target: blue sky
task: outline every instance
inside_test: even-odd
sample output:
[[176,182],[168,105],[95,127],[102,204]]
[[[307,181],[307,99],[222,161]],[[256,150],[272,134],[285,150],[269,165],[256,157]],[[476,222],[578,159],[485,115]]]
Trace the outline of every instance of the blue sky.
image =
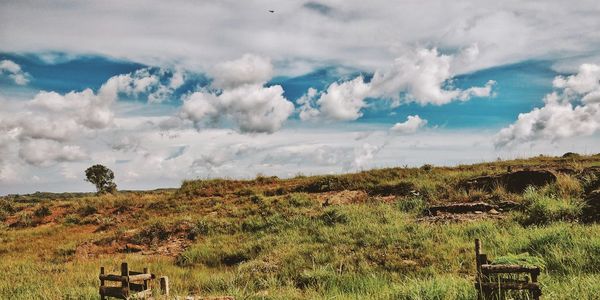
[[437,1],[390,3],[386,1],[285,1],[208,2],[132,2],[61,3],[8,1],[0,4],[0,194],[37,191],[88,191],[94,187],[83,181],[83,170],[91,164],[102,163],[114,170],[119,188],[140,189],[176,186],[184,179],[221,177],[252,178],[258,173],[286,177],[302,174],[328,174],[382,167],[425,164],[451,165],[542,154],[559,155],[568,151],[594,154],[600,145],[600,21],[596,16],[600,9],[594,1],[582,1],[573,6],[560,1],[528,2],[459,1],[443,6]]

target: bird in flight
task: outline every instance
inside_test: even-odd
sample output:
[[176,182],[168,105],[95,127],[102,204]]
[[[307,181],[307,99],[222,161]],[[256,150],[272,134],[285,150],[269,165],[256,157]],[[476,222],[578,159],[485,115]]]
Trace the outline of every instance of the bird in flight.
[[268,10],[268,12],[272,13],[276,12],[273,10]]

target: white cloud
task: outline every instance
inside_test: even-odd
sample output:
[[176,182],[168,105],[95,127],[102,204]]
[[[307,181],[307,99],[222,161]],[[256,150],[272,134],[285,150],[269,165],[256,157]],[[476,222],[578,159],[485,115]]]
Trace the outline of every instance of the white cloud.
[[[390,67],[375,71],[372,79],[367,84],[361,75],[352,80],[331,84],[326,91],[321,94],[318,100],[310,101],[316,96],[307,94],[301,99],[303,105],[299,116],[304,120],[320,118],[345,121],[359,119],[362,115],[362,111],[367,105],[366,98],[380,98],[393,100],[392,106],[396,106],[410,102],[415,102],[421,105],[443,105],[455,100],[466,101],[473,97],[488,97],[492,94],[493,80],[488,81],[484,87],[473,87],[463,90],[449,86],[451,79],[456,75],[452,71],[454,56],[441,54],[435,48],[429,49],[421,48],[408,53],[396,59]],[[471,60],[478,54],[477,48],[468,47],[459,54],[459,60]]]
[[64,145],[56,141],[48,140],[31,139],[23,142],[20,147],[19,153],[19,157],[29,164],[40,166],[46,166],[58,162],[64,162],[84,160],[88,158],[87,154],[78,146],[74,145]]
[[561,76],[556,77],[553,83],[554,87],[559,90],[546,95],[544,99],[544,107],[536,108],[529,112],[519,114],[517,121],[499,132],[494,139],[496,147],[514,146],[522,143],[535,142],[541,140],[548,140],[553,141],[570,137],[584,135],[591,135],[600,130],[600,66],[592,64],[585,64],[580,66],[579,71],[576,75],[569,76],[565,78]]
[[148,103],[161,103],[169,99],[173,92],[185,82],[185,76],[183,72],[179,70],[171,72],[164,69],[157,69],[143,68],[131,73],[118,75],[112,77],[105,83],[103,88],[108,92],[115,95],[122,93],[129,96],[138,97],[143,94],[147,95]]
[[272,133],[280,129],[284,123],[294,110],[294,105],[283,96],[283,89],[279,86],[264,87],[260,85],[251,84],[247,84],[232,89],[228,89],[219,94],[203,91],[196,92],[188,96],[184,101],[180,114],[180,118],[191,120],[198,126],[209,125],[217,123],[223,118],[232,120],[240,130],[241,132]]
[[0,75],[6,74],[10,78],[18,85],[26,85],[29,81],[29,74],[23,72],[20,66],[16,63],[10,60],[0,60]]
[[[25,163],[41,166],[47,166],[59,162],[79,161],[88,158],[83,148],[73,142],[81,143],[86,139],[93,139],[99,130],[105,130],[115,126],[113,107],[121,94],[136,96],[147,93],[149,102],[159,102],[169,95],[185,81],[185,75],[179,71],[173,72],[143,68],[132,73],[114,76],[110,78],[95,92],[89,89],[77,92],[73,91],[63,94],[54,92],[40,91],[31,99],[27,101],[13,101],[0,117],[0,133],[8,135],[14,139],[11,143],[18,145],[18,155]],[[136,150],[139,146],[134,137],[125,137],[118,141],[111,142],[116,150]]]
[[396,123],[390,130],[393,132],[401,134],[409,134],[416,133],[419,129],[423,127],[427,124],[427,120],[422,119],[417,115],[413,115],[415,116],[408,116],[406,121],[401,123]]
[[216,65],[210,73],[213,78],[212,86],[219,89],[228,89],[237,87],[242,85],[249,84],[263,85],[273,76],[273,67],[269,59],[259,56],[251,54],[244,54],[241,58],[231,61],[227,61]]
[[[129,59],[151,65],[178,65],[190,68],[204,68],[216,62],[250,53],[257,53],[274,59],[276,67],[292,60],[294,64],[308,65],[312,68],[329,64],[341,64],[371,71],[384,66],[407,47],[415,45],[436,46],[442,49],[461,49],[478,42],[479,60],[460,68],[462,72],[529,59],[584,56],[595,55],[600,47],[598,35],[600,9],[595,1],[579,1],[575,4],[564,1],[528,2],[517,1],[467,0],[445,5],[445,1],[403,2],[392,5],[386,0],[360,1],[316,1],[294,0],[284,2],[272,0],[258,2],[252,1],[181,1],[167,2],[156,0],[142,1],[134,0],[125,5],[118,1],[106,1],[59,5],[50,2],[30,1],[0,1],[0,52],[22,52],[59,51],[82,54],[91,53]],[[152,18],[145,18],[138,13],[141,6]],[[267,12],[268,6],[277,10],[274,15]],[[326,7],[326,14],[313,7]]]
[[322,93],[316,103],[319,107],[319,117],[341,121],[355,120],[361,117],[362,115],[361,109],[367,106],[367,103],[364,101],[370,90],[370,85],[364,82],[363,76],[359,76],[352,80],[339,83],[334,83],[329,86],[326,91]]
[[224,119],[233,121],[242,133],[272,133],[280,129],[283,124],[294,111],[294,105],[283,96],[283,88],[279,85],[266,87],[264,85],[271,75],[272,69],[270,62],[263,58],[247,54],[240,59],[219,64],[213,73],[214,79],[211,85],[220,90],[211,90],[205,89],[192,93],[185,98],[179,116],[182,120],[190,120],[198,127],[214,125]]

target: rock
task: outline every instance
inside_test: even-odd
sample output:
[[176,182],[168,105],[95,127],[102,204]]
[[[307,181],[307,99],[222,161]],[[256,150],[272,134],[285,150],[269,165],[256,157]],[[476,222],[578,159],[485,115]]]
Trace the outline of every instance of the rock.
[[125,247],[126,252],[139,252],[145,249],[144,248],[143,246],[128,243]]
[[583,212],[583,218],[585,221],[592,222],[600,221],[600,189],[597,189],[588,194],[585,198],[586,206]]
[[473,213],[478,214],[483,214],[483,212],[481,211],[476,211]]
[[441,212],[446,213],[476,213],[477,211],[482,212],[486,212],[498,208],[497,206],[483,202],[472,202],[470,203],[454,203],[446,205],[437,206],[433,206],[429,207],[428,212],[429,210],[430,215],[436,215]]
[[490,209],[492,210],[488,211],[488,213],[496,215],[496,214],[500,214],[499,213],[497,210],[493,209]]
[[517,209],[521,207],[521,204],[518,203],[513,201],[504,200],[497,203],[498,206],[501,210],[506,211]]
[[528,186],[540,187],[555,182],[557,178],[555,174],[547,170],[522,170],[509,173],[506,173],[498,175],[482,176],[474,178],[461,182],[458,186],[467,190],[478,189],[490,192],[494,190],[498,186],[504,186],[507,191],[514,193],[523,193]]

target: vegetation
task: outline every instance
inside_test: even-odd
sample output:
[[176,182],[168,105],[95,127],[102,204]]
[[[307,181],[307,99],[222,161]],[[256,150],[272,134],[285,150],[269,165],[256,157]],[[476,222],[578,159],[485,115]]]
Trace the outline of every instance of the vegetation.
[[103,165],[97,164],[92,166],[85,170],[86,179],[85,180],[95,185],[98,193],[112,193],[116,192],[117,188],[116,184],[113,182],[114,178],[114,172]]
[[[262,176],[252,180],[201,180],[183,182],[181,189],[141,192],[123,191],[112,194],[84,194],[73,197],[10,196],[0,200],[0,269],[0,299],[97,299],[98,273],[100,265],[107,267],[107,272],[117,273],[120,261],[128,261],[132,270],[147,266],[153,273],[169,276],[174,295],[230,295],[245,299],[475,299],[473,285],[475,270],[473,239],[481,238],[484,250],[495,263],[509,262],[542,266],[541,284],[545,299],[594,299],[600,286],[600,224],[580,222],[586,189],[595,183],[583,171],[600,164],[600,156],[580,156],[563,158],[541,157],[454,167],[389,168],[335,176],[299,176],[288,180]],[[534,168],[574,170],[572,174],[560,173],[556,182],[546,186],[528,189],[522,194],[508,193],[500,186],[490,192],[457,188],[463,180],[478,176],[504,173],[510,165],[513,170]],[[427,207],[452,202],[468,202],[481,201],[499,205],[507,201],[515,201],[521,207],[494,217],[488,215],[466,220],[438,222],[427,216]],[[141,246],[143,251],[127,251],[127,243]]]

